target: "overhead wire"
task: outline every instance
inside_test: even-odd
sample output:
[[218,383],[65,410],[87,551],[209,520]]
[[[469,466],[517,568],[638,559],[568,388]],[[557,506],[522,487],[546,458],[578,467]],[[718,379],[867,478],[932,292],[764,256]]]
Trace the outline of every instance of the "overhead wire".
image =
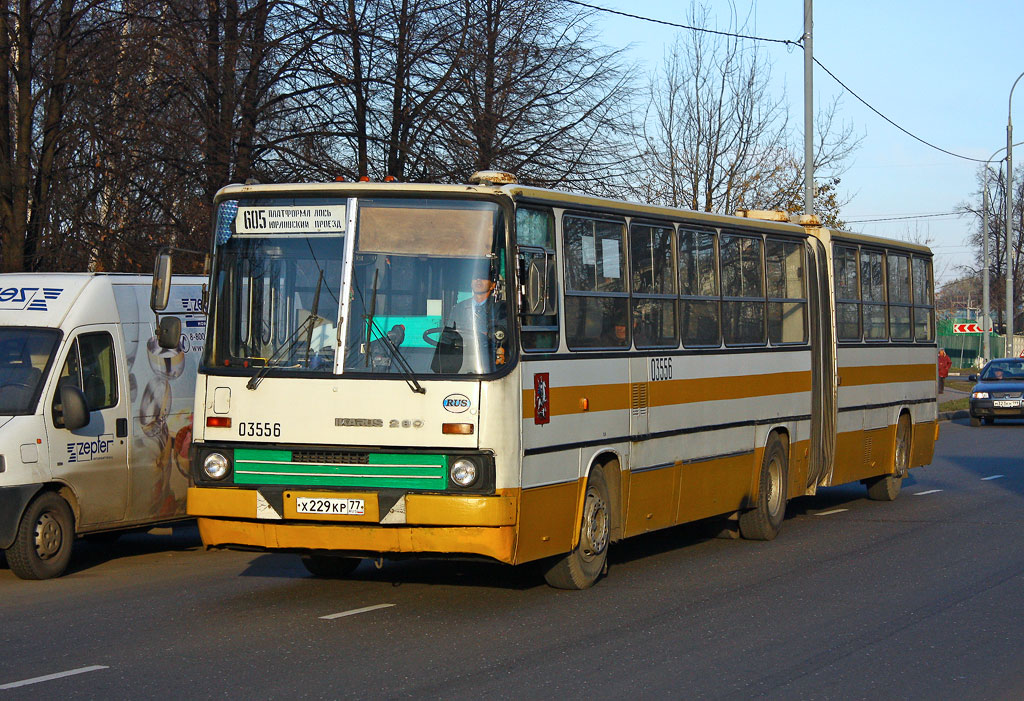
[[[655,24],[721,36],[794,46],[804,49],[803,38],[795,40],[772,38],[711,29],[667,21],[612,9],[577,0],[562,0],[566,3],[588,8],[600,12],[634,19]],[[847,92],[866,107],[889,124],[908,136],[928,147],[945,154],[960,159],[985,164],[987,161],[953,152],[936,145],[914,134],[885,115],[849,87],[815,57],[812,57],[813,62],[834,80]]]

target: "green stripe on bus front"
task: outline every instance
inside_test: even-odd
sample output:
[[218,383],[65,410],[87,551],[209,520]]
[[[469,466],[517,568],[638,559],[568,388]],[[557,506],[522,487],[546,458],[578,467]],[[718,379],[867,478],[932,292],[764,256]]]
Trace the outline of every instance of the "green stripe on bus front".
[[292,452],[287,450],[249,449],[236,449],[234,453],[235,462],[249,460],[290,462],[292,459]]
[[379,476],[436,476],[445,474],[444,470],[438,466],[426,465],[340,465],[305,464],[288,463],[283,464],[256,462],[244,462],[236,461],[235,468],[236,472],[271,472],[285,474],[298,474],[349,475],[354,476],[363,475],[375,478]]
[[346,487],[395,488],[406,489],[444,489],[447,485],[446,477],[442,475],[427,479],[375,478],[371,479],[365,478],[330,475],[304,476],[300,478],[287,474],[248,474],[236,472],[234,483],[239,484],[268,484],[292,486],[323,486]]
[[235,484],[260,484],[387,488],[426,489],[445,489],[447,485],[447,458],[442,455],[372,453],[368,455],[369,464],[294,462],[292,451],[265,449],[237,449],[235,453]]

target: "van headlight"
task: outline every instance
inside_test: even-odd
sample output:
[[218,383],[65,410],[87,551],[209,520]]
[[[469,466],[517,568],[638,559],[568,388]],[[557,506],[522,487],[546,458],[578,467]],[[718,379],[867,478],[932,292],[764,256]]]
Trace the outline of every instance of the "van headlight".
[[224,455],[214,452],[205,456],[203,463],[203,471],[208,478],[215,480],[220,480],[227,476],[230,470],[230,464],[228,460]]
[[455,484],[461,487],[467,488],[476,483],[480,473],[479,468],[475,462],[466,458],[458,458],[450,465],[450,477]]

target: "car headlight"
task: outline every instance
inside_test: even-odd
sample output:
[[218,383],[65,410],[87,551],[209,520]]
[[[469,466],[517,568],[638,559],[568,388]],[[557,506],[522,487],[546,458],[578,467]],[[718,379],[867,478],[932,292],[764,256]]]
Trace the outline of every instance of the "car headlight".
[[479,476],[479,467],[472,461],[465,458],[458,458],[450,465],[450,476],[453,482],[461,487],[470,487],[476,482]]
[[972,392],[972,399],[989,399],[989,392],[980,391],[978,392]]
[[203,462],[203,472],[211,479],[216,480],[220,480],[227,476],[230,469],[230,464],[227,458],[223,455],[219,453],[210,453],[205,458]]

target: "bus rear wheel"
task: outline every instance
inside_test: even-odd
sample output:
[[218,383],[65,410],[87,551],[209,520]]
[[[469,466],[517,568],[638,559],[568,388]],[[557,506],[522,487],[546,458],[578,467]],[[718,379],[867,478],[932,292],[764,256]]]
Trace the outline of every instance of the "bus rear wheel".
[[9,567],[20,579],[39,580],[60,576],[65,570],[70,560],[72,547],[75,538],[73,513],[67,502],[55,492],[46,491],[41,494],[28,505],[20,522],[14,543],[5,552]]
[[605,570],[611,531],[611,518],[609,493],[601,468],[595,466],[588,480],[580,526],[579,543],[574,550],[555,559],[545,573],[545,580],[550,586],[561,589],[576,590],[586,589],[593,585]]
[[744,538],[754,540],[771,540],[776,537],[784,520],[787,501],[788,455],[784,441],[776,434],[772,434],[765,449],[760,475],[758,495],[754,508],[741,513],[739,517],[739,532]]
[[894,458],[893,473],[870,479],[866,482],[868,498],[877,501],[894,501],[901,490],[903,476],[907,473],[909,466],[911,432],[910,417],[904,413],[899,419],[896,432],[896,440],[894,450]]
[[358,558],[323,555],[313,555],[303,556],[302,562],[306,569],[316,577],[332,579],[344,578],[352,574],[362,561]]

